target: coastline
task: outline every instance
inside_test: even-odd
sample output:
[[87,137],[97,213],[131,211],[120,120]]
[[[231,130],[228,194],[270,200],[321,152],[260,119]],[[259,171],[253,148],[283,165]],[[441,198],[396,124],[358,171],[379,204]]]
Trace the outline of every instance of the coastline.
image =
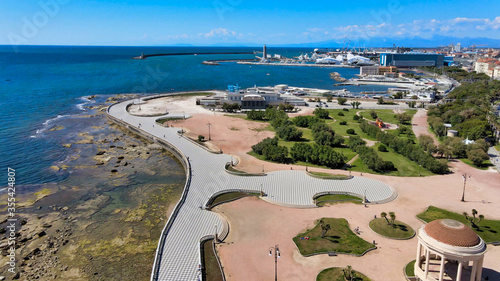
[[[47,280],[65,279],[78,280],[122,280],[130,278],[137,280],[149,280],[150,271],[137,270],[137,267],[151,268],[157,243],[165,220],[180,196],[184,182],[184,172],[177,159],[157,146],[152,145],[143,138],[129,133],[114,125],[109,126],[109,122],[100,111],[105,105],[91,104],[86,116],[71,116],[53,123],[59,127],[59,122],[78,125],[76,131],[66,125],[64,129],[44,132],[47,138],[57,138],[61,142],[60,151],[66,155],[65,160],[54,164],[57,169],[47,169],[48,173],[66,175],[61,182],[25,186],[17,185],[16,202],[20,203],[18,210],[19,247],[16,251],[18,276],[22,280],[42,279]],[[5,240],[0,240],[0,249],[6,250]],[[58,137],[69,134],[74,137],[68,138]],[[5,270],[5,255],[1,261]],[[6,208],[4,203],[0,209]],[[4,277],[14,277],[9,274]]]

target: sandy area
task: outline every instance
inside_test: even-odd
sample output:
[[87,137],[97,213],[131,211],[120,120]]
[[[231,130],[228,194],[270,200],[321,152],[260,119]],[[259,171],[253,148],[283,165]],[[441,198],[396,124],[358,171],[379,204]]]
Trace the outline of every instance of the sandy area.
[[[482,214],[491,219],[500,219],[500,186],[493,184],[500,182],[500,174],[472,169],[458,168],[470,171],[472,175],[466,190],[466,203],[460,202],[462,192],[463,182],[459,174],[417,178],[401,178],[370,175],[364,175],[386,182],[395,188],[400,196],[395,201],[385,204],[368,206],[349,204],[339,204],[323,208],[305,209],[292,209],[273,205],[256,198],[247,198],[221,205],[215,210],[223,214],[230,221],[230,231],[226,240],[218,246],[225,273],[228,280],[272,280],[274,273],[274,263],[272,258],[268,256],[268,248],[278,243],[283,256],[279,261],[279,280],[314,280],[317,274],[324,268],[349,265],[374,280],[403,280],[403,267],[410,261],[415,259],[417,242],[416,238],[400,241],[383,238],[369,229],[369,221],[382,212],[394,211],[398,219],[408,224],[416,230],[424,224],[415,217],[431,205],[461,213],[475,208]],[[370,242],[375,240],[379,248],[361,257],[355,257],[344,255],[333,257],[322,255],[311,257],[302,257],[292,240],[295,235],[313,226],[313,222],[322,217],[330,217],[347,218],[352,229],[359,226],[362,238]],[[484,266],[497,272],[496,278],[500,278],[500,267],[497,262],[500,258],[500,247],[488,246]]]

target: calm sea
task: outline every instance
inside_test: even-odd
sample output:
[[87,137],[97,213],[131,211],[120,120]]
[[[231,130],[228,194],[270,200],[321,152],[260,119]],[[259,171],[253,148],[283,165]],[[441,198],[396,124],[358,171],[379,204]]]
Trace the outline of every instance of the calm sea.
[[[242,52],[260,50],[256,48],[212,47],[97,47],[65,46],[22,46],[16,53],[11,46],[0,46],[0,166],[3,170],[11,167],[17,170],[17,184],[36,184],[63,180],[60,176],[50,171],[49,167],[67,157],[59,139],[51,138],[47,131],[61,123],[73,127],[66,119],[73,115],[86,113],[84,106],[91,103],[85,97],[92,95],[108,96],[125,93],[156,93],[189,90],[214,89],[226,89],[228,84],[238,84],[242,87],[288,84],[295,86],[336,89],[329,73],[336,71],[346,78],[350,78],[359,73],[359,69],[264,66],[239,65],[235,63],[225,63],[218,66],[202,65],[202,61],[212,59],[252,59],[255,55],[210,55],[153,57],[143,60],[130,59],[141,54],[164,53]],[[313,49],[283,48],[268,48],[268,53],[273,54],[277,53],[287,57],[299,56],[301,52],[311,52]],[[382,89],[369,87],[347,88],[352,91],[369,91]],[[0,186],[4,186],[7,181],[2,180]],[[77,131],[67,130],[71,134]],[[75,123],[73,130],[79,126]]]

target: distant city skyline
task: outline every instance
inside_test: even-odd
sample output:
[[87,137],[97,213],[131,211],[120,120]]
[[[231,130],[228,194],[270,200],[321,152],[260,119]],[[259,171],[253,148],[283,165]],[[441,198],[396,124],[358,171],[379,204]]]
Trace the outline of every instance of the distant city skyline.
[[0,3],[0,44],[7,45],[95,45],[148,46],[188,44],[193,45],[236,45],[249,46],[265,44],[278,46],[311,44],[322,42],[326,45],[348,45],[357,47],[368,46],[392,46],[392,42],[427,42],[436,38],[443,39],[438,44],[459,43],[461,38],[483,38],[480,42],[469,40],[473,44],[485,44],[494,47],[500,47],[500,5],[495,1],[415,1],[411,2],[392,0],[381,2],[360,0],[355,2],[345,1],[304,2],[298,1],[225,0],[203,1],[143,1],[133,0],[122,3],[115,1],[27,0],[23,1],[5,0]]

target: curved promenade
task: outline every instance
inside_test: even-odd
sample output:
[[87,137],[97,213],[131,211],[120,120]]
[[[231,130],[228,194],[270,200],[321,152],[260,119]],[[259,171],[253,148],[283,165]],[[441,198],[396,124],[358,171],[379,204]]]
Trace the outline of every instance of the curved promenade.
[[111,119],[160,142],[166,142],[185,155],[181,157],[188,172],[188,179],[183,197],[172,214],[162,234],[153,270],[151,280],[201,280],[199,242],[202,237],[215,234],[216,229],[222,240],[228,234],[227,224],[222,217],[213,212],[204,209],[206,202],[214,193],[234,189],[254,190],[258,192],[262,189],[267,195],[265,200],[279,205],[304,208],[315,207],[313,197],[316,193],[328,191],[353,193],[362,196],[366,193],[367,200],[372,203],[382,203],[394,200],[397,196],[396,192],[389,186],[383,183],[372,179],[361,177],[354,177],[348,180],[324,180],[308,176],[304,171],[291,170],[271,172],[264,176],[257,176],[249,177],[232,175],[225,172],[224,165],[231,160],[230,155],[211,153],[183,138],[177,136],[177,128],[166,128],[156,124],[155,120],[161,117],[143,117],[133,116],[127,113],[126,107],[134,101],[130,100],[112,105],[108,109],[108,113]]

